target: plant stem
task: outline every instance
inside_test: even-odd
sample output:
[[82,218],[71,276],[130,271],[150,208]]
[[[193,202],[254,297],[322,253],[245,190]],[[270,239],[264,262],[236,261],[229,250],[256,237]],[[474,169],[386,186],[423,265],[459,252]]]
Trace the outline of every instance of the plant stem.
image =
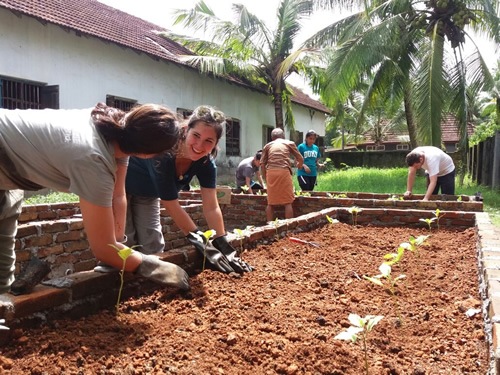
[[363,332],[363,336],[362,334],[363,340],[364,360],[365,364],[365,374],[368,375],[369,373],[368,357],[367,352],[366,334],[366,332]]
[[120,286],[119,290],[118,295],[116,306],[116,314],[120,313],[119,312],[119,306],[121,298],[122,291],[124,283],[124,272],[126,261],[126,259],[124,259],[122,268],[120,271]]

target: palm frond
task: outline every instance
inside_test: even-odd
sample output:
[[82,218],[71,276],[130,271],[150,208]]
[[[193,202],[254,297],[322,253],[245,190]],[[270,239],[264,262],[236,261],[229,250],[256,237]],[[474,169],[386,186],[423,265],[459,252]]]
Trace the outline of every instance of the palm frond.
[[415,96],[414,94],[416,115],[418,123],[418,132],[421,143],[425,145],[432,145],[437,147],[441,147],[441,117],[444,99],[445,95],[444,90],[445,85],[443,61],[444,47],[444,38],[437,33],[437,24],[431,36],[431,45],[423,58],[421,67],[416,79]]

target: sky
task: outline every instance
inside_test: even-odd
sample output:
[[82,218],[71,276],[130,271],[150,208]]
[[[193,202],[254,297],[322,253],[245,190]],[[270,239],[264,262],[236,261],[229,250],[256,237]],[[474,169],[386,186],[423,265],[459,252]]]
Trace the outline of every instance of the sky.
[[[98,0],[101,2],[110,6],[148,21],[180,34],[187,34],[189,31],[179,26],[173,26],[173,14],[174,10],[179,8],[186,9],[191,9],[198,0],[184,0],[180,1],[168,0]],[[230,7],[234,3],[240,3],[246,6],[251,12],[255,14],[270,26],[275,26],[276,22],[276,13],[280,0],[204,0],[220,18],[227,19],[231,19],[232,12]],[[300,43],[322,28],[344,17],[337,11],[322,11],[312,15],[309,19],[304,20],[301,34],[297,37],[297,42]],[[475,36],[474,40],[477,44],[482,55],[485,59],[490,69],[496,68],[496,63],[500,58],[500,50],[494,43],[488,42],[483,38]],[[305,82],[301,78],[295,77],[290,83],[308,91],[305,86]],[[466,55],[470,53],[467,46],[471,44],[466,42]]]

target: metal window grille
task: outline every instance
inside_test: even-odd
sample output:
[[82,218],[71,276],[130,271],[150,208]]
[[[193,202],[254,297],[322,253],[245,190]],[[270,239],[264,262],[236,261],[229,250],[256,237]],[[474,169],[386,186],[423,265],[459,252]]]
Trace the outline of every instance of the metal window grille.
[[111,95],[107,95],[106,98],[106,103],[107,105],[121,110],[125,112],[127,112],[138,103],[136,100],[123,98]]
[[226,156],[240,156],[240,124],[239,120],[233,119],[226,119]]
[[0,97],[1,98],[0,107],[8,109],[41,109],[41,93],[40,95],[41,85],[14,80],[4,79],[0,79],[1,94]]

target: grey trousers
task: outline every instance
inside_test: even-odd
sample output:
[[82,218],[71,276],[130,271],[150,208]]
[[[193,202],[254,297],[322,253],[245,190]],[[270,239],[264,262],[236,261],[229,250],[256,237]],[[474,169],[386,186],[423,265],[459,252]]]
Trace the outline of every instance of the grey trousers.
[[15,237],[17,233],[17,228],[18,218],[21,211],[22,202],[24,195],[24,190],[0,190],[0,293],[4,293],[9,291],[10,287],[14,280],[15,262],[16,258],[15,253]]
[[165,243],[160,220],[160,199],[156,198],[142,197],[130,195],[127,198],[127,215],[125,233],[128,239],[126,245],[130,247],[134,245],[142,245],[135,249],[145,254],[160,253],[164,251]]

